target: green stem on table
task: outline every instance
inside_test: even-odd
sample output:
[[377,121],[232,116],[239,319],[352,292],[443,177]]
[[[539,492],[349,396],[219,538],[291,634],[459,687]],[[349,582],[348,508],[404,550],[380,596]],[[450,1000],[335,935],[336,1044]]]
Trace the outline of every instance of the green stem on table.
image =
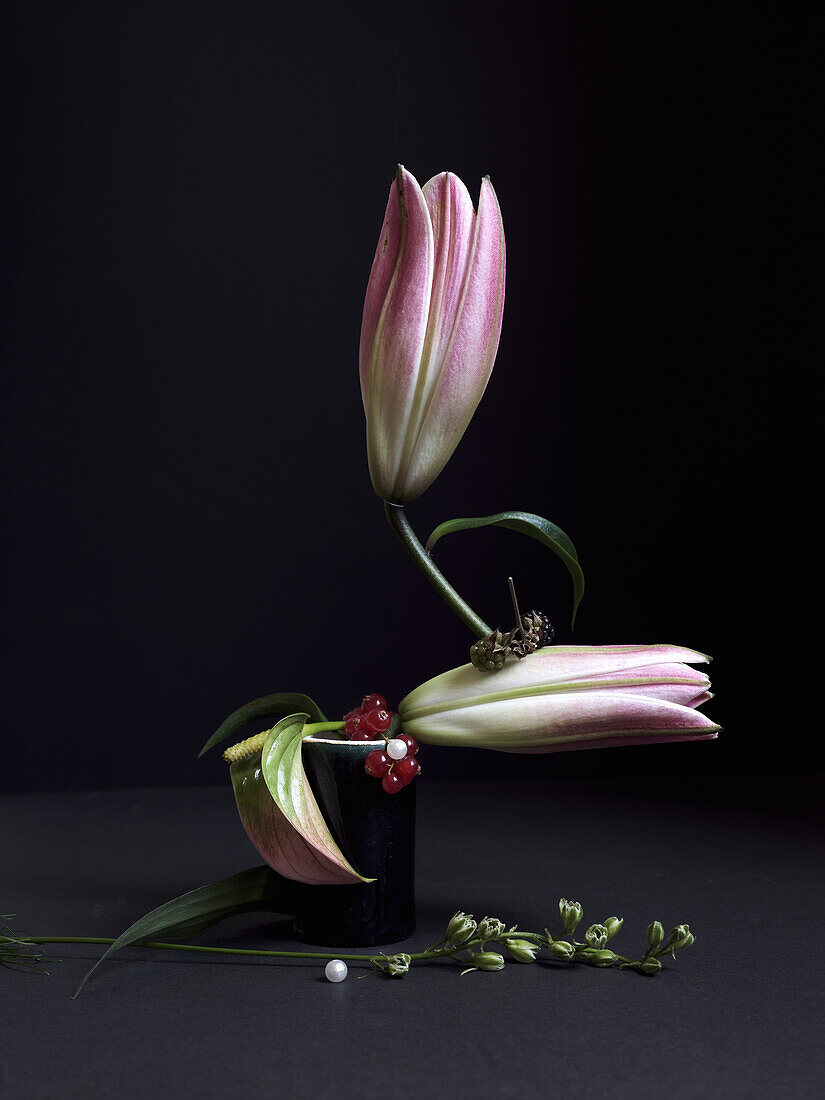
[[479,639],[491,634],[492,630],[473,610],[450,584],[435,564],[413,531],[407,518],[403,505],[384,501],[385,511],[389,524],[417,566],[435,590],[461,620]]
[[[156,941],[142,941],[129,945],[135,947],[208,953],[213,954],[229,954],[283,958],[339,960],[365,962],[370,962],[377,956],[371,955],[313,952],[300,952],[257,949],[224,948]],[[0,936],[0,947],[3,943],[30,944],[36,945],[50,943],[99,945],[112,945],[117,941],[113,938],[96,937],[46,936],[29,936],[14,940]],[[437,952],[425,951],[410,955],[410,959],[438,958],[451,954],[450,950],[445,949]]]

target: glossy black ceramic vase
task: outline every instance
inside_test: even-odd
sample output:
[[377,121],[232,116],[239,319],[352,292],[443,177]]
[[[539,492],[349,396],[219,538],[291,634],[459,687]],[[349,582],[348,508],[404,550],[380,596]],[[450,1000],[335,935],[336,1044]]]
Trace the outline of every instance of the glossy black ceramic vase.
[[338,886],[304,886],[299,889],[294,917],[294,933],[303,943],[335,947],[362,947],[399,942],[412,935],[415,927],[414,886],[415,780],[396,794],[386,794],[380,780],[367,774],[364,767],[368,753],[385,746],[385,742],[357,742],[309,737],[302,744],[303,765],[322,812],[340,849],[360,874],[376,879],[373,883]]

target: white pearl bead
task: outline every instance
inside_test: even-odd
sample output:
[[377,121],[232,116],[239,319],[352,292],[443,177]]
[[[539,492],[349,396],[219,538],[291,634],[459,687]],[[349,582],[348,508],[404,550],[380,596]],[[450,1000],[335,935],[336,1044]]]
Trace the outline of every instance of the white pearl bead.
[[347,977],[348,971],[347,964],[341,960],[331,960],[326,964],[325,971],[325,975],[328,981],[335,983],[341,982]]
[[397,738],[389,740],[386,750],[391,759],[398,761],[407,755],[408,747],[405,741]]

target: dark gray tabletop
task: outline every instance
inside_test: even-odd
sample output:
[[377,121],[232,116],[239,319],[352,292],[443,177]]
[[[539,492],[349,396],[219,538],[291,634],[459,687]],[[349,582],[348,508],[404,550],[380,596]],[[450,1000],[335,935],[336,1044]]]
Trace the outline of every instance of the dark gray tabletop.
[[[323,980],[323,963],[221,958],[130,948],[100,968],[76,1002],[68,996],[100,949],[55,945],[49,977],[1,969],[0,1094],[12,1098],[280,1095],[285,1097],[450,1095],[462,1097],[741,1097],[821,1095],[825,1084],[821,934],[825,896],[821,868],[820,781],[693,782],[423,783],[418,791],[418,932],[404,947],[415,951],[438,939],[455,909],[491,915],[532,930],[556,926],[559,895],[581,900],[588,921],[624,916],[615,949],[634,955],[649,921],[689,922],[698,940],[655,978],[558,964],[508,965],[503,972],[460,975],[451,963],[434,962],[394,981],[353,968],[340,986]],[[259,863],[240,826],[229,788],[16,796],[0,800],[2,910],[34,934],[116,935],[141,914],[175,894]],[[221,945],[288,947],[289,923],[246,914],[202,934],[199,942]]]

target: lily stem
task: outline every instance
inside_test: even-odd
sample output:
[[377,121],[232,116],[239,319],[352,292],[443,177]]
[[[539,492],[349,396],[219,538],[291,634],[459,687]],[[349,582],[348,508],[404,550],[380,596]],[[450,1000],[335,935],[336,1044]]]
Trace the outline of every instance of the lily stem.
[[405,513],[404,506],[385,501],[385,511],[389,524],[417,566],[435,590],[461,620],[479,639],[492,633],[491,629],[474,611],[450,584],[435,564],[413,531]]

